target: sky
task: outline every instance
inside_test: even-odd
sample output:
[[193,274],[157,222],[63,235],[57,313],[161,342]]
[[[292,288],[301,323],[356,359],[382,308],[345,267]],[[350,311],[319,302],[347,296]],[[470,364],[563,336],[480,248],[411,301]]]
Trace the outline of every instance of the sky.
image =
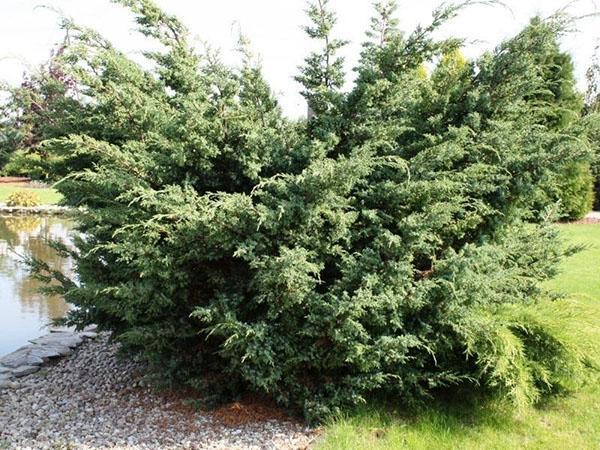
[[[235,47],[240,30],[250,39],[254,52],[260,57],[265,75],[287,115],[293,117],[303,116],[306,111],[305,102],[299,94],[300,87],[293,79],[305,57],[313,48],[300,27],[307,23],[305,12],[306,0],[157,0],[158,4],[169,13],[177,15],[189,29],[199,48],[206,44],[221,51],[224,62],[235,64],[239,61]],[[141,52],[153,46],[136,31],[132,16],[125,9],[106,0],[0,0],[0,80],[13,84],[19,83],[23,74],[46,60],[54,44],[61,41],[62,34],[58,26],[59,16],[58,11],[83,25],[96,29],[116,46],[137,61],[142,62]],[[504,0],[505,7],[476,5],[465,10],[440,30],[440,37],[454,35],[468,40],[463,52],[470,58],[474,58],[515,34],[526,25],[531,17],[537,14],[546,17],[568,4],[570,0]],[[353,79],[352,69],[356,64],[373,9],[371,0],[331,0],[331,5],[338,15],[338,24],[335,30],[335,36],[350,41],[342,53],[346,59],[347,81],[349,88]],[[577,30],[562,38],[561,46],[573,55],[579,88],[585,90],[585,72],[589,66],[596,47],[600,42],[600,16],[579,20]],[[402,30],[409,32],[419,23],[428,24],[433,9],[440,4],[441,0],[400,0],[398,16]],[[600,0],[580,0],[571,3],[568,11],[576,17],[600,11]]]

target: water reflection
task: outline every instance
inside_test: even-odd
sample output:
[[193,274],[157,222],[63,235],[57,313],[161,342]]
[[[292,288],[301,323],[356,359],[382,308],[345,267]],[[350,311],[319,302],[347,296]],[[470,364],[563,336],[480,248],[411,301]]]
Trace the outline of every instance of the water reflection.
[[30,276],[26,266],[22,262],[22,256],[32,256],[46,262],[53,268],[68,274],[72,273],[72,263],[69,259],[63,258],[47,245],[48,240],[57,239],[69,244],[73,223],[67,219],[54,217],[24,216],[0,216],[0,356],[10,352],[23,345],[29,340],[43,334],[43,329],[52,319],[63,317],[69,308],[62,298],[55,296],[46,296],[37,292],[40,284]]

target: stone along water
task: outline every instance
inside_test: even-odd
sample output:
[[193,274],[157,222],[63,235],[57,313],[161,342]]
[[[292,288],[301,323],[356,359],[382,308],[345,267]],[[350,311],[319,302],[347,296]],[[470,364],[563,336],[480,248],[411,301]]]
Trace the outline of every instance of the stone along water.
[[72,262],[68,259],[62,258],[47,244],[47,240],[60,240],[68,245],[71,241],[70,235],[73,225],[70,220],[58,217],[30,216],[0,216],[0,356],[7,354],[26,344],[28,340],[46,333],[46,328],[53,319],[63,317],[69,308],[61,297],[49,297],[37,291],[41,284],[31,277],[27,268],[23,261],[23,257],[30,256],[43,260],[53,268],[68,274],[72,273]]

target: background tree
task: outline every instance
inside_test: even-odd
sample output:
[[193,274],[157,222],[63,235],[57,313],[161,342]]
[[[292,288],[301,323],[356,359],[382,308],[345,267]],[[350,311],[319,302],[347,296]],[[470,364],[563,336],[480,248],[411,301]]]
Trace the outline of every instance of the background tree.
[[322,48],[306,57],[304,66],[300,68],[300,73],[295,79],[304,86],[302,94],[307,101],[310,119],[308,126],[311,134],[325,142],[333,137],[329,133],[335,134],[340,126],[340,111],[343,101],[343,95],[340,91],[344,84],[345,75],[344,70],[344,59],[336,54],[347,42],[333,37],[332,32],[337,20],[335,14],[329,8],[329,0],[318,0],[308,3],[307,15],[312,24],[304,27],[306,33],[310,38],[320,42]]
[[[548,43],[548,47],[538,53],[538,63],[543,76],[547,82],[547,89],[534,96],[529,100],[547,104],[547,113],[541,123],[548,127],[563,130],[574,127],[578,127],[583,115],[584,101],[583,95],[577,91],[573,64],[571,56],[561,51],[557,39]],[[587,146],[587,143],[581,144],[574,142],[573,158],[549,177],[545,190],[550,201],[558,201],[560,214],[564,218],[573,220],[582,218],[591,210],[594,202],[593,178],[591,168],[592,153],[588,150],[577,149],[576,146]],[[533,18],[527,31],[534,33],[542,21],[538,18]],[[541,204],[548,204],[547,200]]]
[[39,67],[37,71],[25,77],[21,85],[15,88],[4,85],[3,89],[8,98],[1,106],[0,135],[0,170],[11,175],[24,175],[46,180],[54,177],[50,170],[52,156],[42,144],[45,140],[79,130],[85,116],[85,108],[80,101],[75,80],[65,73],[59,60],[67,42],[59,46],[47,63]]
[[588,88],[586,94],[585,110],[586,118],[591,117],[591,122],[597,125],[592,125],[591,140],[593,142],[595,151],[591,167],[594,180],[594,189],[595,193],[594,210],[600,210],[600,128],[597,124],[597,119],[595,119],[600,111],[600,62],[598,59],[598,49],[597,47],[591,63],[586,73]]

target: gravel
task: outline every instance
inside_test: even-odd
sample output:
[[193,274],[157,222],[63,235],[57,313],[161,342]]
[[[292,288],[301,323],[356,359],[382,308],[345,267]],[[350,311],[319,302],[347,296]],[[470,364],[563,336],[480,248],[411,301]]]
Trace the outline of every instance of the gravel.
[[143,368],[137,363],[116,358],[117,345],[109,342],[108,337],[103,334],[96,339],[85,342],[71,355],[61,359],[53,365],[42,367],[37,373],[20,378],[13,388],[0,391],[0,449],[128,449],[306,449],[315,438],[315,432],[299,422],[273,414],[273,418],[263,417],[257,421],[246,421],[236,426],[231,426],[231,421],[222,421],[217,414],[192,409],[180,395],[159,392],[144,385],[142,378]]

